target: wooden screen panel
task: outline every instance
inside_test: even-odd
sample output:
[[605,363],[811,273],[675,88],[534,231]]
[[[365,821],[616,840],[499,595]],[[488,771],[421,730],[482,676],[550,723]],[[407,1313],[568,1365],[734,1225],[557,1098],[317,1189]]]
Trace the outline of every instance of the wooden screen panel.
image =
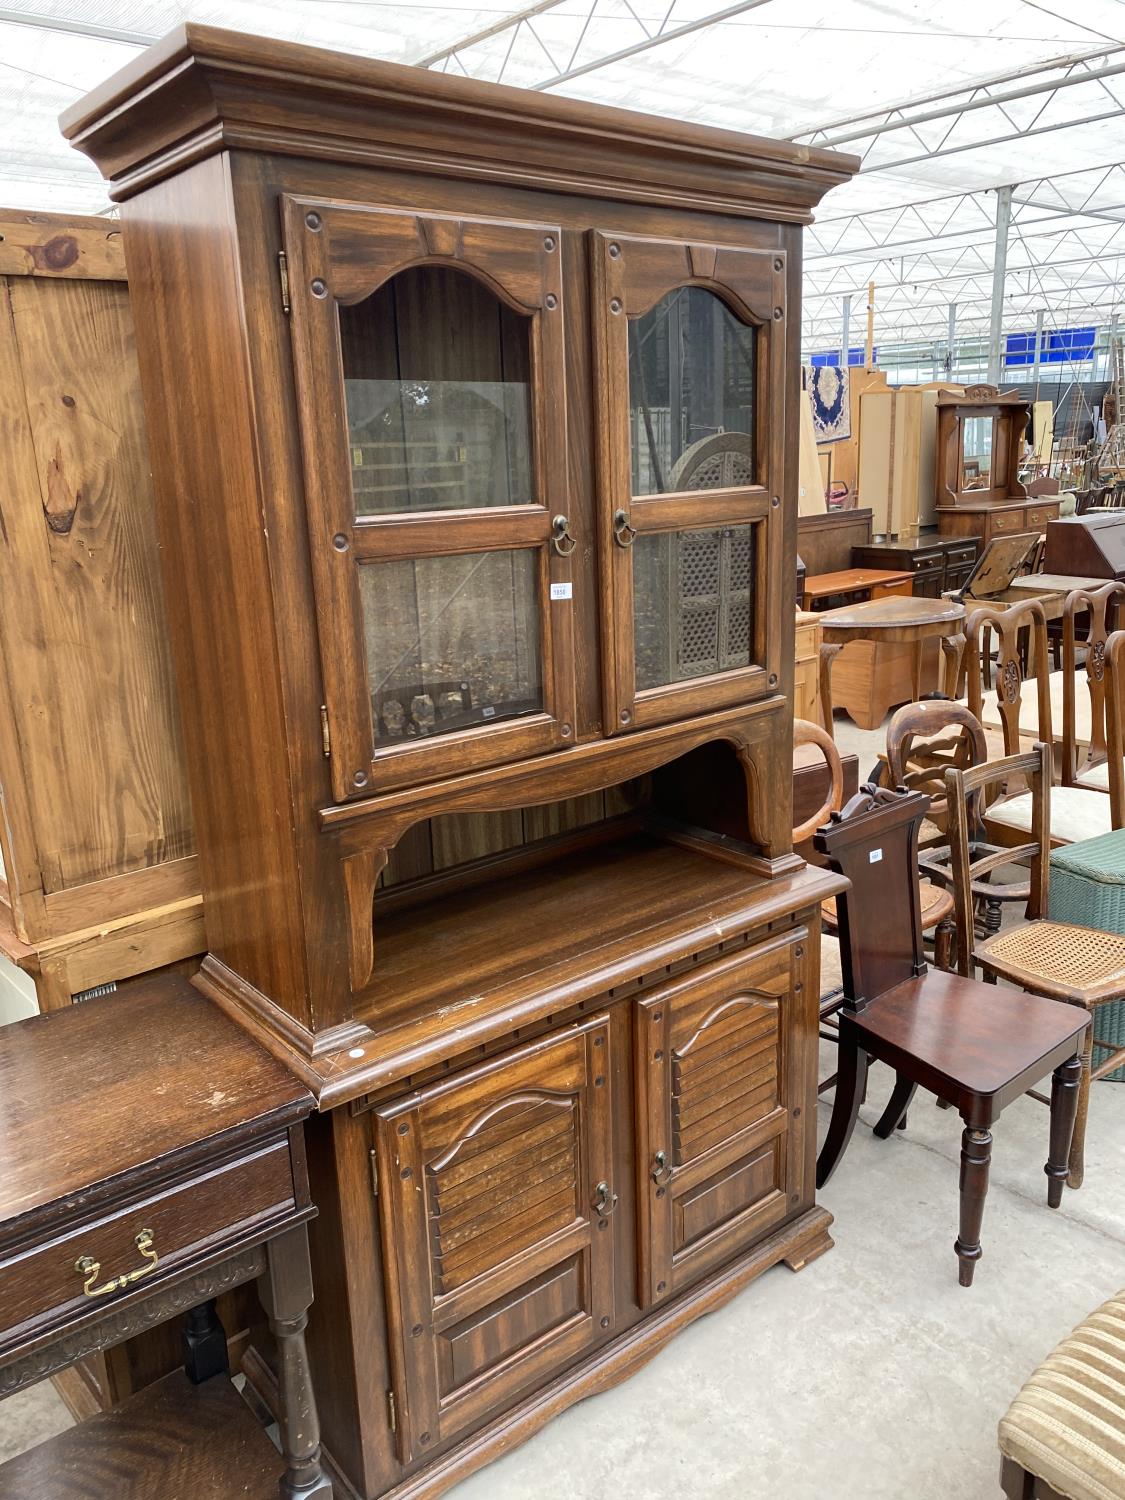
[[[0,282],[0,432],[10,467],[3,499],[2,631],[13,725],[3,735],[3,778],[7,799],[7,872],[18,921],[23,898],[50,897],[96,881],[142,871],[193,855],[194,843],[177,699],[173,686],[132,317],[124,281],[56,280],[27,275]],[[31,941],[49,935],[45,919],[29,911],[26,935]],[[90,925],[106,916],[103,908],[70,926]]]
[[422,1091],[375,1114],[381,1230],[387,1274],[388,1317],[401,1459],[406,1463],[467,1430],[602,1337],[614,1320],[612,1209],[600,1217],[594,1206],[601,1182],[612,1194],[609,1029],[604,1016],[517,1050],[479,1069]]
[[802,1167],[790,1145],[790,1109],[795,1092],[794,995],[804,989],[804,931],[798,930],[664,986],[635,1004],[635,1044],[640,1250],[639,1294],[643,1307],[658,1304],[756,1241],[786,1218]]

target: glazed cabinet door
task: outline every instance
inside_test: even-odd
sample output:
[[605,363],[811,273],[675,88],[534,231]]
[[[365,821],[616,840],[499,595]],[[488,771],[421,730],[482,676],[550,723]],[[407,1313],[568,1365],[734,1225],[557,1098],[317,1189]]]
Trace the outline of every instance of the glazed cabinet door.
[[296,383],[334,794],[340,799],[518,758],[568,743],[573,734],[574,680],[566,445],[566,412],[559,230],[549,225],[479,220],[285,197],[283,211]]
[[602,587],[605,628],[604,712],[607,732],[618,732],[739,703],[775,690],[780,679],[780,632],[767,630],[782,610],[780,499],[785,485],[786,423],[783,350],[786,257],[780,252],[645,239],[595,232],[591,236],[597,382]]
[[815,1100],[816,1005],[805,984],[807,933],[801,929],[711,966],[703,976],[689,975],[636,1002],[634,1025],[638,1161],[639,1295],[642,1307],[657,1306],[760,1239],[809,1198],[805,1133]]
[[425,1455],[453,1436],[470,1429],[605,1336],[614,1319],[612,1227],[616,1196],[612,1180],[608,1019],[603,1015],[375,1113],[381,1224],[399,1454],[404,1463]]

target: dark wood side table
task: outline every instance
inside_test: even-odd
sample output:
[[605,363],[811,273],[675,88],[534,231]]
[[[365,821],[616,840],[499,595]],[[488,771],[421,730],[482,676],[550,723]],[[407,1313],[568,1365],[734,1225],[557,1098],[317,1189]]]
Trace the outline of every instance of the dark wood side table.
[[[0,1029],[0,1396],[11,1394],[90,1354],[186,1311],[185,1370],[141,1391],[120,1409],[95,1418],[0,1466],[0,1495],[93,1500],[266,1500],[332,1496],[320,1463],[319,1430],[303,1334],[312,1293],[306,1224],[311,1217],[302,1128],[313,1102],[305,1087],[181,976],[162,976],[124,992]],[[227,1378],[226,1336],[214,1315],[213,1298],[254,1278],[278,1345],[281,1455]]]

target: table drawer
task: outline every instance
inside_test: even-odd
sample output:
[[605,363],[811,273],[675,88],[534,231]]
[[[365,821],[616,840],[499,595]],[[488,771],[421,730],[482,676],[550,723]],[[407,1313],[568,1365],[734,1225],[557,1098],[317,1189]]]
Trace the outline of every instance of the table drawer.
[[1026,529],[1025,512],[1021,510],[1006,510],[988,515],[987,522],[989,535],[1000,534],[1014,534]]
[[1049,504],[1043,504],[1029,505],[1026,512],[1026,524],[1029,529],[1044,527],[1048,521],[1058,519],[1059,513],[1059,505],[1057,501]]
[[[160,1285],[166,1271],[175,1271],[188,1256],[201,1257],[296,1206],[288,1137],[282,1137],[261,1149],[142,1198],[31,1251],[0,1263],[0,1352],[16,1328],[53,1323],[91,1308],[109,1306],[128,1291]],[[137,1271],[144,1273],[125,1284],[93,1296],[83,1290],[87,1278],[95,1291]],[[150,1230],[152,1243],[146,1254],[137,1239]],[[84,1274],[76,1270],[76,1263],[85,1256],[90,1264]]]

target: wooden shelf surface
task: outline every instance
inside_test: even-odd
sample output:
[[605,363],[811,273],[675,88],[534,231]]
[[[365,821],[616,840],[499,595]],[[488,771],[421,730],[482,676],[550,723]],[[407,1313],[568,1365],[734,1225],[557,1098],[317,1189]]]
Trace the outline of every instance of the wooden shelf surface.
[[456,1053],[580,1004],[728,941],[793,909],[795,890],[810,907],[840,887],[836,877],[812,867],[767,881],[732,857],[680,845],[649,833],[637,833],[454,893],[434,894],[416,907],[375,912],[375,965],[373,982],[357,1006],[358,1017],[378,1033],[378,1045],[326,1057],[327,1097],[354,1097]]
[[0,1465],[0,1495],[38,1500],[235,1500],[276,1500],[284,1461],[227,1376],[221,1375],[195,1387],[180,1370],[143,1390],[115,1410],[97,1415]]

